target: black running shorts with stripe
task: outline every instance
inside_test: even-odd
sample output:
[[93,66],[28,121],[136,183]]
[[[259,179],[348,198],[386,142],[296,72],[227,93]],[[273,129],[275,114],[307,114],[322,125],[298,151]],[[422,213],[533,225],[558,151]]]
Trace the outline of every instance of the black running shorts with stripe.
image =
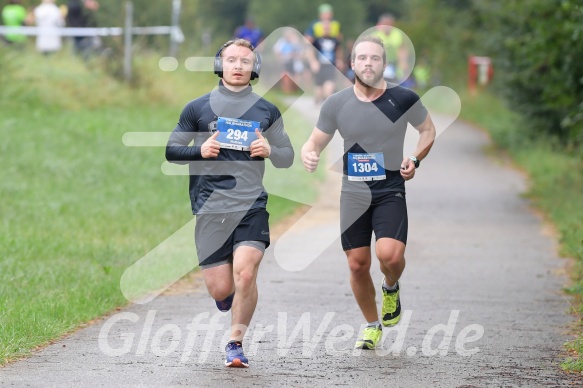
[[361,247],[370,246],[373,230],[376,240],[384,237],[398,240],[407,244],[408,220],[405,193],[401,192],[392,192],[373,195],[373,198],[351,194],[343,192],[341,196],[341,239],[343,250],[348,250]]

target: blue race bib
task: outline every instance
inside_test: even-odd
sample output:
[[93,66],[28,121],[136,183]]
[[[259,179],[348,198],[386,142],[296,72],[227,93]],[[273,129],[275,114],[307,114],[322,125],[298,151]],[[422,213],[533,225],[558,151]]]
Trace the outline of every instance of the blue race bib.
[[348,177],[348,181],[363,181],[384,180],[386,177],[384,166],[384,158],[383,153],[348,153],[347,163]]
[[234,149],[234,150],[249,151],[252,142],[258,138],[254,130],[257,129],[261,130],[260,123],[256,121],[244,120],[220,117],[217,120],[217,128],[220,132],[217,138],[220,144],[221,148]]

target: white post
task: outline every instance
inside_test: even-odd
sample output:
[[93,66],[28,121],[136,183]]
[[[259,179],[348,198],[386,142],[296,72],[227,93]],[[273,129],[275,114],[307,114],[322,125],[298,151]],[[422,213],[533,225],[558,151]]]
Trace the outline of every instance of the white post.
[[127,82],[131,81],[132,75],[132,35],[133,13],[133,5],[132,1],[126,1],[125,5],[126,11],[125,23],[124,32],[124,77]]
[[176,31],[179,26],[179,21],[181,10],[181,0],[173,0],[172,5],[172,19],[171,24],[173,28],[172,32],[170,34],[170,44],[169,57],[176,57],[177,53],[178,43],[176,33]]

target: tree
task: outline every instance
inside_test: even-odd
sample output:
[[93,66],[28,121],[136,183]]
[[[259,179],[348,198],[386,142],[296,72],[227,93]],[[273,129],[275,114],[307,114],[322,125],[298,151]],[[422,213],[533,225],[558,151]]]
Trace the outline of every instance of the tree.
[[532,126],[533,134],[545,133],[555,135],[565,143],[575,145],[583,143],[583,64],[580,59],[583,48],[583,2],[579,0],[531,0],[527,3],[517,0],[511,0],[497,5],[482,3],[483,10],[495,24],[496,28],[489,38],[490,47],[495,48],[495,60],[504,93],[514,109],[522,113]]

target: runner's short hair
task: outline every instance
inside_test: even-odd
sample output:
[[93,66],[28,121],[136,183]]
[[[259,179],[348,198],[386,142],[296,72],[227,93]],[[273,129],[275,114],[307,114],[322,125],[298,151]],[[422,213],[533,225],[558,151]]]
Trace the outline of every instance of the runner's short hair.
[[367,36],[360,37],[355,41],[352,49],[351,56],[351,62],[354,62],[356,54],[356,48],[360,43],[367,42],[375,43],[379,45],[382,49],[382,54],[383,64],[386,64],[386,52],[383,40],[378,37],[371,35],[365,35]]
[[219,51],[219,54],[222,58],[223,51],[228,47],[233,45],[236,46],[246,47],[247,48],[254,52],[255,51],[255,47],[248,41],[244,39],[232,39],[223,44]]

